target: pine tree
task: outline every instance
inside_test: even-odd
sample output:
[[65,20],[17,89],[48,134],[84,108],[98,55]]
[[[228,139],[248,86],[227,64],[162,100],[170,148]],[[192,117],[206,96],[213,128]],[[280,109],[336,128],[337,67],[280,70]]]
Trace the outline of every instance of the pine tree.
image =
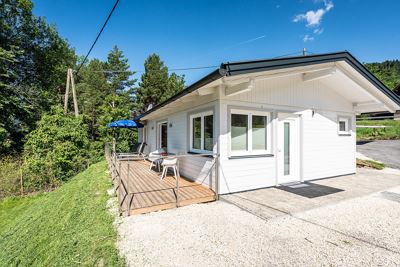
[[128,63],[128,59],[124,56],[122,51],[115,45],[108,55],[106,64],[107,74],[107,80],[110,85],[111,89],[114,93],[119,95],[128,93],[132,93],[132,86],[136,83],[136,79],[131,79],[129,78],[136,73],[129,70],[130,67]]
[[141,77],[141,81],[135,91],[136,101],[136,105],[139,110],[145,110],[150,104],[154,106],[171,97],[184,88],[184,77],[173,73],[169,76],[167,67],[157,54],[151,54],[146,60],[144,64],[145,71]]

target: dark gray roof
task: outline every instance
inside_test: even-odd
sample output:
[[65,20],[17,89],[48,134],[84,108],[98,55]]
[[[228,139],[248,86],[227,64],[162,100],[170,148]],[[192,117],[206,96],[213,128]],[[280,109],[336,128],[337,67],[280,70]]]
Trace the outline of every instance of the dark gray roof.
[[301,56],[281,58],[263,59],[259,60],[232,62],[222,63],[220,67],[167,100],[161,103],[137,117],[134,119],[139,119],[184,96],[196,90],[205,85],[225,76],[231,76],[249,73],[278,69],[290,68],[294,67],[340,61],[345,61],[355,69],[387,96],[396,103],[400,105],[400,97],[398,96],[389,89],[360,63],[356,58],[346,51],[332,53],[308,55],[309,56]]

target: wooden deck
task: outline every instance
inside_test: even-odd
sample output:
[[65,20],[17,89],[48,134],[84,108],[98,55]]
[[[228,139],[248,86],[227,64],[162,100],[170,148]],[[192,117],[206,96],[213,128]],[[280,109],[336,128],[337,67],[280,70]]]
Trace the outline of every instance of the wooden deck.
[[114,180],[122,213],[126,215],[140,214],[149,212],[174,208],[178,206],[183,206],[198,203],[210,202],[216,199],[215,193],[208,186],[199,184],[181,176],[179,180],[179,190],[176,189],[176,179],[170,173],[162,180],[160,180],[161,173],[156,172],[154,169],[150,172],[149,167],[149,162],[142,160],[134,161],[117,161],[117,167],[121,162],[121,172],[122,184]]

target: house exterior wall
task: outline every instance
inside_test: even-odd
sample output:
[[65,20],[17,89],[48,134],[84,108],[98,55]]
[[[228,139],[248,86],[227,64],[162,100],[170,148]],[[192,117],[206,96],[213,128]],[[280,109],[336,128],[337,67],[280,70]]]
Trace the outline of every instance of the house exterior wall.
[[[196,105],[182,105],[164,116],[159,116],[147,121],[148,133],[147,145],[148,153],[157,149],[157,140],[158,136],[157,123],[163,121],[168,121],[168,152],[176,154],[187,154],[189,151],[189,116],[192,114],[210,110],[214,112],[214,126],[216,123],[216,105],[215,96],[206,96],[202,97],[199,97]],[[188,178],[203,184],[209,185],[213,183],[213,157],[190,155],[188,157],[179,157],[179,164],[180,174]],[[216,140],[214,138],[214,150],[217,151]],[[218,135],[215,127],[214,132],[214,136]]]
[[[220,154],[219,177],[219,193],[223,194],[278,185],[277,172],[277,117],[280,111],[300,114],[300,179],[303,181],[353,173],[356,171],[355,156],[356,141],[355,132],[355,115],[352,103],[334,91],[336,84],[325,84],[322,79],[303,83],[301,75],[294,75],[289,77],[257,80],[253,89],[233,96],[225,96],[225,89],[221,87],[212,95],[200,97],[191,103],[186,103],[178,105],[167,113],[163,112],[155,112],[147,122],[147,135],[148,151],[156,150],[157,138],[157,121],[168,121],[168,151],[177,154],[189,152],[189,115],[199,111],[214,110],[214,152]],[[229,115],[231,109],[251,109],[270,112],[271,118],[271,145],[271,154],[263,157],[252,157],[232,158],[230,151],[230,128]],[[211,178],[209,174],[213,158],[203,157],[180,158],[180,171],[183,176],[208,184]],[[338,133],[338,116],[344,116],[350,118],[351,124],[351,135],[341,137]]]
[[[296,76],[256,81],[254,90],[233,96],[223,96],[220,101],[221,127],[219,139],[220,145],[221,164],[220,169],[220,194],[229,193],[277,185],[277,113],[282,112],[288,112],[300,114],[300,179],[303,181],[353,173],[356,171],[355,156],[356,141],[355,136],[355,116],[351,102],[347,101],[328,86],[319,80],[305,83],[301,79],[301,75]],[[272,113],[272,141],[272,155],[256,158],[230,158],[230,139],[229,112],[232,108],[265,110]],[[337,116],[351,117],[351,136],[338,136]]]

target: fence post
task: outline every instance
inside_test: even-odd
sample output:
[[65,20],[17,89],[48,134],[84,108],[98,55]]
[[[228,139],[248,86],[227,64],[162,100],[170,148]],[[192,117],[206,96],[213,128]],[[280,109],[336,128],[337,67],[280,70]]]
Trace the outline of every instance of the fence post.
[[219,200],[219,154],[217,154],[215,160],[215,191],[216,197],[215,195],[216,200]]
[[[180,178],[179,167],[177,167],[175,173],[176,171],[177,176],[176,174],[176,186],[177,190],[176,195],[176,207],[179,207],[179,182]],[[178,160],[177,165],[179,165],[179,161]]]
[[20,160],[20,192],[22,196],[24,193],[23,178],[22,163]]
[[127,192],[128,202],[128,209],[127,216],[130,216],[131,204],[129,185],[129,181],[130,167],[129,161],[128,159],[127,170],[127,176],[126,183],[127,189],[125,190],[127,190],[126,194]]
[[119,162],[118,169],[118,173],[117,177],[119,178],[119,185],[121,182],[121,175],[122,177],[121,170],[121,162]]

